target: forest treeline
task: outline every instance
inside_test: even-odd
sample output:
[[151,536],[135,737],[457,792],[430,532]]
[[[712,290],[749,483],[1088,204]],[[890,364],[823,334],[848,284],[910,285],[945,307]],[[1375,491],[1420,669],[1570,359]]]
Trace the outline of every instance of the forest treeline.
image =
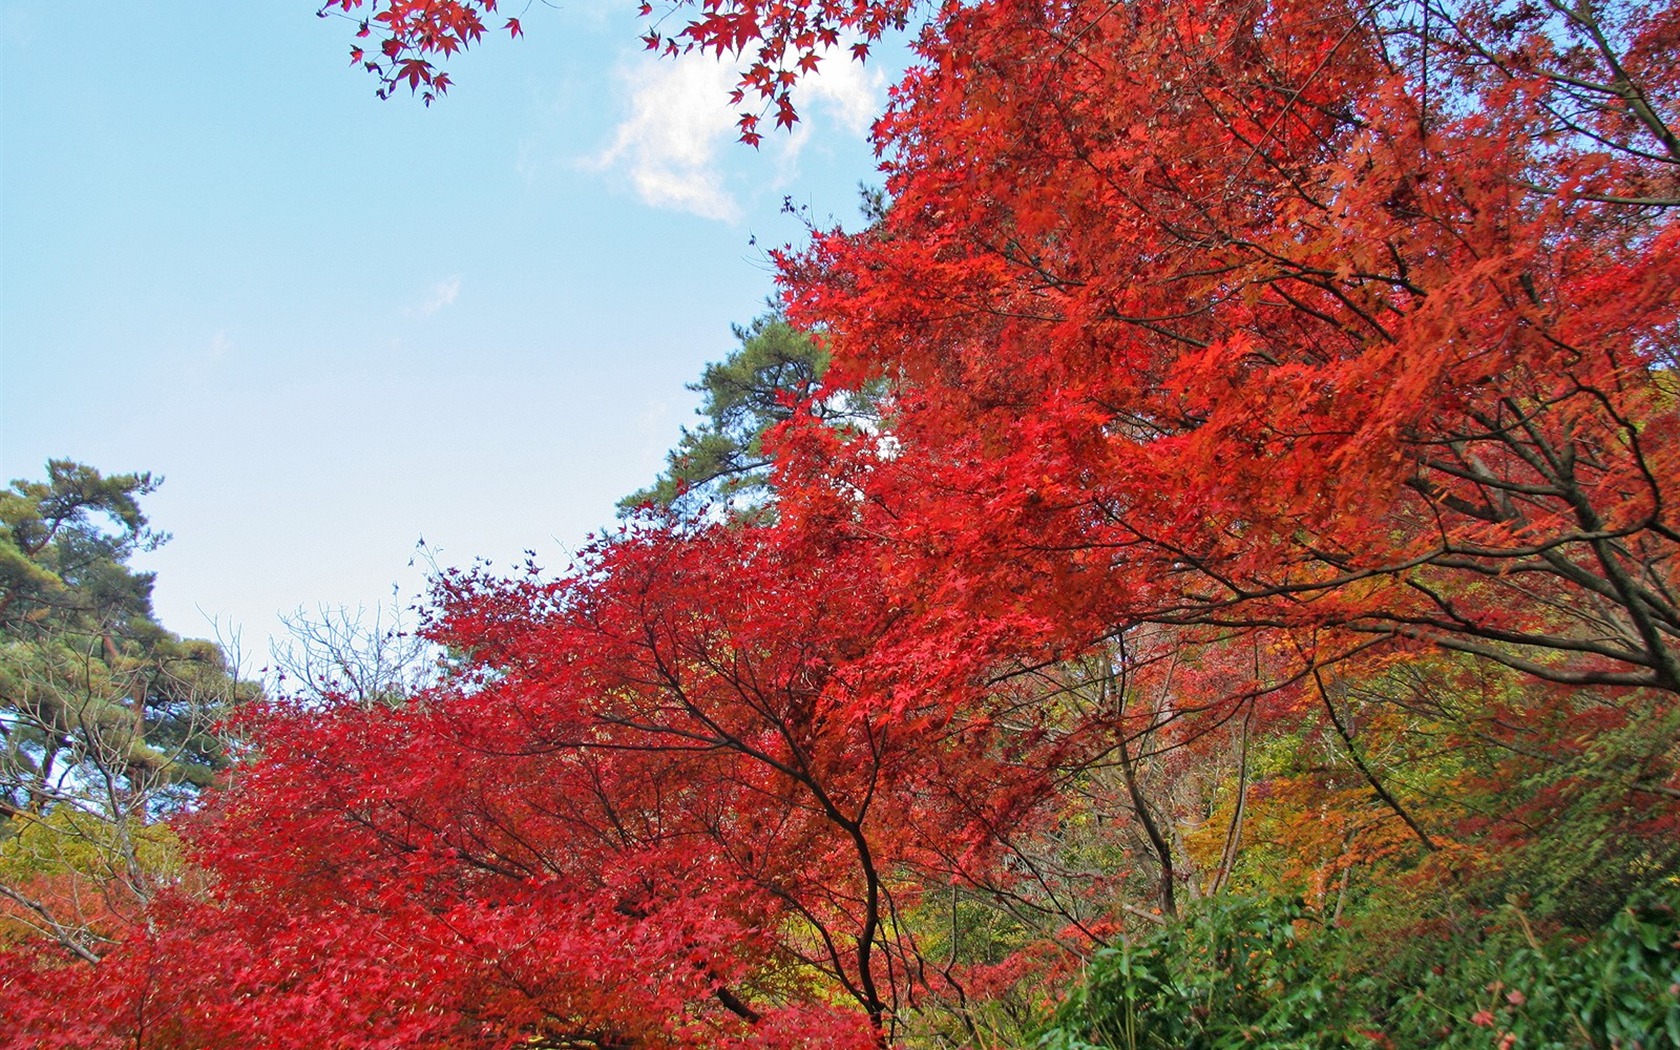
[[[118,672],[189,644],[146,630],[145,581],[122,564],[151,535],[133,502],[150,483],[60,463],[5,496],[6,785],[0,1009],[15,1045],[36,1047],[1024,1047],[1641,1047],[1680,1045],[1680,371],[1680,15],[1670,3],[983,0],[948,4],[718,1],[651,44],[747,53],[741,132],[797,119],[789,88],[824,50],[921,19],[915,61],[874,130],[887,178],[862,230],[819,229],[777,256],[781,303],[700,379],[701,419],[614,527],[560,572],[441,571],[422,624],[437,670],[358,691],[327,672],[296,693],[249,694],[203,649],[193,698],[154,700]],[[382,84],[437,96],[445,57],[485,35],[491,0],[333,0],[370,18],[356,47]],[[59,649],[84,656],[57,695],[12,684]],[[92,598],[97,575],[128,595],[125,634]]]

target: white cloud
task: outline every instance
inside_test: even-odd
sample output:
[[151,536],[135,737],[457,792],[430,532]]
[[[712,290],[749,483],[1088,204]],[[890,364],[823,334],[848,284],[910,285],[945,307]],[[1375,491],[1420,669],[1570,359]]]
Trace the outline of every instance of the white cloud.
[[803,96],[814,99],[822,110],[853,134],[865,135],[884,102],[885,74],[879,65],[869,65],[853,60],[848,47],[838,46],[823,53],[821,62],[814,73],[803,78],[796,91],[796,102]]
[[462,284],[460,276],[452,276],[433,285],[425,300],[410,312],[423,317],[430,316],[455,302]]
[[739,205],[723,186],[723,175],[717,164],[718,148],[733,137],[736,118],[726,99],[738,76],[734,66],[707,55],[692,53],[673,59],[643,59],[623,79],[635,85],[630,98],[630,116],[618,126],[613,144],[587,163],[602,170],[625,168],[640,198],[650,205],[692,213],[707,218],[732,221],[740,215]]
[[232,340],[225,329],[220,329],[214,333],[209,346],[209,356],[211,360],[219,360],[226,356],[233,346]]
[[[629,116],[618,125],[611,146],[583,163],[598,170],[624,170],[640,198],[647,204],[724,221],[736,221],[742,210],[727,187],[720,158],[738,137],[738,110],[727,101],[740,78],[738,63],[695,51],[671,59],[645,56],[621,73],[621,81],[629,87]],[[792,177],[799,155],[811,139],[811,120],[819,114],[856,135],[864,135],[884,100],[885,74],[878,68],[853,61],[845,45],[828,50],[815,72],[804,77],[794,92],[802,119],[790,135],[780,130],[766,133],[765,144],[775,150],[779,182]]]

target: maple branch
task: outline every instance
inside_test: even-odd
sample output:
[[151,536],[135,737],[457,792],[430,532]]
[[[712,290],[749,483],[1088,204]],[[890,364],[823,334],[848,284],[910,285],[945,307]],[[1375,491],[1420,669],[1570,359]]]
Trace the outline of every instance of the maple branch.
[[1427,850],[1434,852],[1440,848],[1380,781],[1369,767],[1353,742],[1351,734],[1335,708],[1316,663],[1312,670],[1312,677],[1319,696],[1339,737],[1356,767],[1376,794],[1407,826]]
[[719,982],[714,989],[714,994],[722,1005],[731,1012],[749,1022],[755,1024],[761,1020],[761,1015],[727,987]]
[[[1211,894],[1219,894],[1235,870],[1248,793],[1249,767],[1248,757],[1252,707],[1247,707],[1242,719],[1237,758],[1238,777],[1234,789],[1236,798],[1221,854],[1219,866],[1211,890]],[[1258,647],[1256,647],[1256,663],[1258,666]]]
[[[694,699],[682,678],[668,660],[655,627],[658,616],[643,620],[642,647],[652,662],[657,684],[706,730],[705,734],[659,723],[638,722],[622,717],[608,719],[647,732],[712,742],[739,753],[781,773],[808,792],[824,816],[846,836],[856,856],[863,885],[861,925],[854,939],[855,984],[825,926],[819,926],[837,977],[865,1011],[874,1030],[884,1039],[888,1008],[873,975],[873,957],[881,919],[882,880],[862,824],[873,789],[867,790],[855,816],[844,812],[820,780],[787,720],[774,712],[757,689],[748,689],[752,668],[740,662],[742,654],[736,649],[729,665],[720,661],[711,647],[699,645],[691,652],[701,665],[714,673],[743,703],[763,717],[788,747],[792,762],[780,759],[726,728]],[[880,755],[876,751],[871,776],[878,773]],[[792,895],[782,890],[778,895],[792,905]],[[804,906],[799,904],[800,912],[815,922]]]
[[[1133,803],[1134,810],[1156,855],[1161,871],[1158,891],[1162,910],[1166,915],[1176,917],[1178,912],[1175,894],[1175,875],[1172,849],[1163,837],[1147,800],[1142,794],[1124,738],[1116,740],[1116,750],[1125,785]],[[1116,686],[1115,698],[1117,710],[1123,711],[1126,688],[1123,676]]]
[[1558,0],[1546,0],[1548,6],[1579,26],[1586,33],[1615,77],[1607,89],[1623,99],[1635,116],[1666,148],[1672,161],[1680,163],[1680,138],[1666,124],[1656,112],[1646,94],[1629,75],[1621,63],[1619,56],[1604,35],[1600,22],[1593,14],[1590,0],[1577,0],[1573,6],[1566,6]]
[[85,962],[96,964],[101,961],[101,956],[95,953],[79,940],[75,934],[90,935],[89,931],[76,929],[57,920],[45,905],[26,896],[9,886],[0,882],[0,894],[12,900],[39,916],[50,934],[60,945]]

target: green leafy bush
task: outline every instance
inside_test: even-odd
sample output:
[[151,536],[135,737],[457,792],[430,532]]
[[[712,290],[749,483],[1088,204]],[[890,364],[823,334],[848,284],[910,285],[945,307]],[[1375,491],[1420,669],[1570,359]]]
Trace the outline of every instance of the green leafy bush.
[[1395,955],[1366,953],[1358,926],[1331,927],[1297,900],[1221,899],[1204,903],[1185,920],[1095,955],[1082,985],[1067,999],[1038,1043],[1042,1050],[1216,1050],[1241,1047],[1310,1050],[1321,1048],[1591,1048],[1642,1050],[1680,1045],[1680,892],[1671,886],[1666,893],[1621,909],[1610,923],[1590,936],[1539,939],[1523,912],[1509,906],[1471,936],[1422,938],[1404,966],[1374,970],[1362,961],[1375,956],[1393,966]]

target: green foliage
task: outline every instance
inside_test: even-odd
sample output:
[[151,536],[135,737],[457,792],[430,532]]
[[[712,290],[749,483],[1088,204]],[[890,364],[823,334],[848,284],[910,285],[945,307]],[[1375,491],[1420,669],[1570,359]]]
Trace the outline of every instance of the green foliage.
[[1370,1040],[1349,1029],[1340,1008],[1336,974],[1325,972],[1323,959],[1305,933],[1318,920],[1296,900],[1254,901],[1225,897],[1206,905],[1187,922],[1168,926],[1094,955],[1084,985],[1068,1000],[1038,1044],[1046,1050],[1086,1050],[1111,1047],[1139,1050],[1200,1050],[1261,1045],[1281,1049],[1371,1045]]
[[124,563],[134,552],[153,549],[168,537],[150,530],[137,499],[155,490],[158,484],[149,473],[103,476],[95,469],[65,459],[47,463],[47,481],[13,480],[9,490],[0,490],[0,628],[12,636],[68,619],[92,620],[109,625],[150,614],[151,574],[132,572]]
[[129,828],[75,807],[59,807],[38,818],[16,816],[7,836],[0,839],[0,883],[17,884],[45,877],[71,877],[98,872],[114,878],[126,874],[108,867],[114,859],[123,859],[131,851],[139,868],[158,876],[169,877],[181,872],[180,840],[172,826],[163,822]]
[[1391,935],[1409,938],[1405,951],[1372,951],[1373,923],[1330,926],[1298,900],[1223,898],[1206,901],[1184,921],[1096,954],[1083,983],[1066,1001],[1038,1044],[1045,1050],[1209,1050],[1262,1046],[1279,1050],[1340,1047],[1451,1048],[1651,1048],[1680,1044],[1680,887],[1670,884],[1660,896],[1621,908],[1605,927],[1587,936],[1558,934],[1542,941],[1523,912],[1511,906],[1464,931],[1424,924]]
[[125,922],[176,869],[172,834],[159,829],[158,818],[188,802],[230,763],[216,724],[237,705],[258,695],[256,685],[239,680],[220,649],[210,642],[180,638],[157,622],[151,609],[152,574],[132,570],[127,559],[167,538],[151,530],[138,502],[158,484],[149,474],[105,475],[86,465],[55,459],[44,481],[15,480],[0,496],[0,819],[0,927],[42,935],[89,962],[116,925]]
[[150,474],[104,475],[82,464],[55,459],[44,482],[17,480],[0,497],[0,708],[5,730],[0,747],[0,799],[9,811],[39,813],[66,801],[84,805],[91,790],[101,792],[100,810],[144,800],[150,806],[207,784],[227,760],[210,726],[233,705],[255,694],[253,686],[235,681],[219,649],[208,642],[181,639],[158,624],[151,611],[152,574],[131,570],[127,558],[167,538],[151,530],[137,500],[158,486]]
[[704,397],[696,412],[706,420],[694,429],[684,428],[677,448],[669,452],[667,469],[652,485],[619,501],[619,514],[626,517],[647,506],[695,517],[710,508],[750,512],[761,505],[768,492],[770,460],[762,445],[767,430],[791,417],[798,403],[813,394],[828,364],[828,352],[808,334],[793,327],[775,313],[733,330],[741,345],[725,361],[708,364],[698,382],[687,386]]

